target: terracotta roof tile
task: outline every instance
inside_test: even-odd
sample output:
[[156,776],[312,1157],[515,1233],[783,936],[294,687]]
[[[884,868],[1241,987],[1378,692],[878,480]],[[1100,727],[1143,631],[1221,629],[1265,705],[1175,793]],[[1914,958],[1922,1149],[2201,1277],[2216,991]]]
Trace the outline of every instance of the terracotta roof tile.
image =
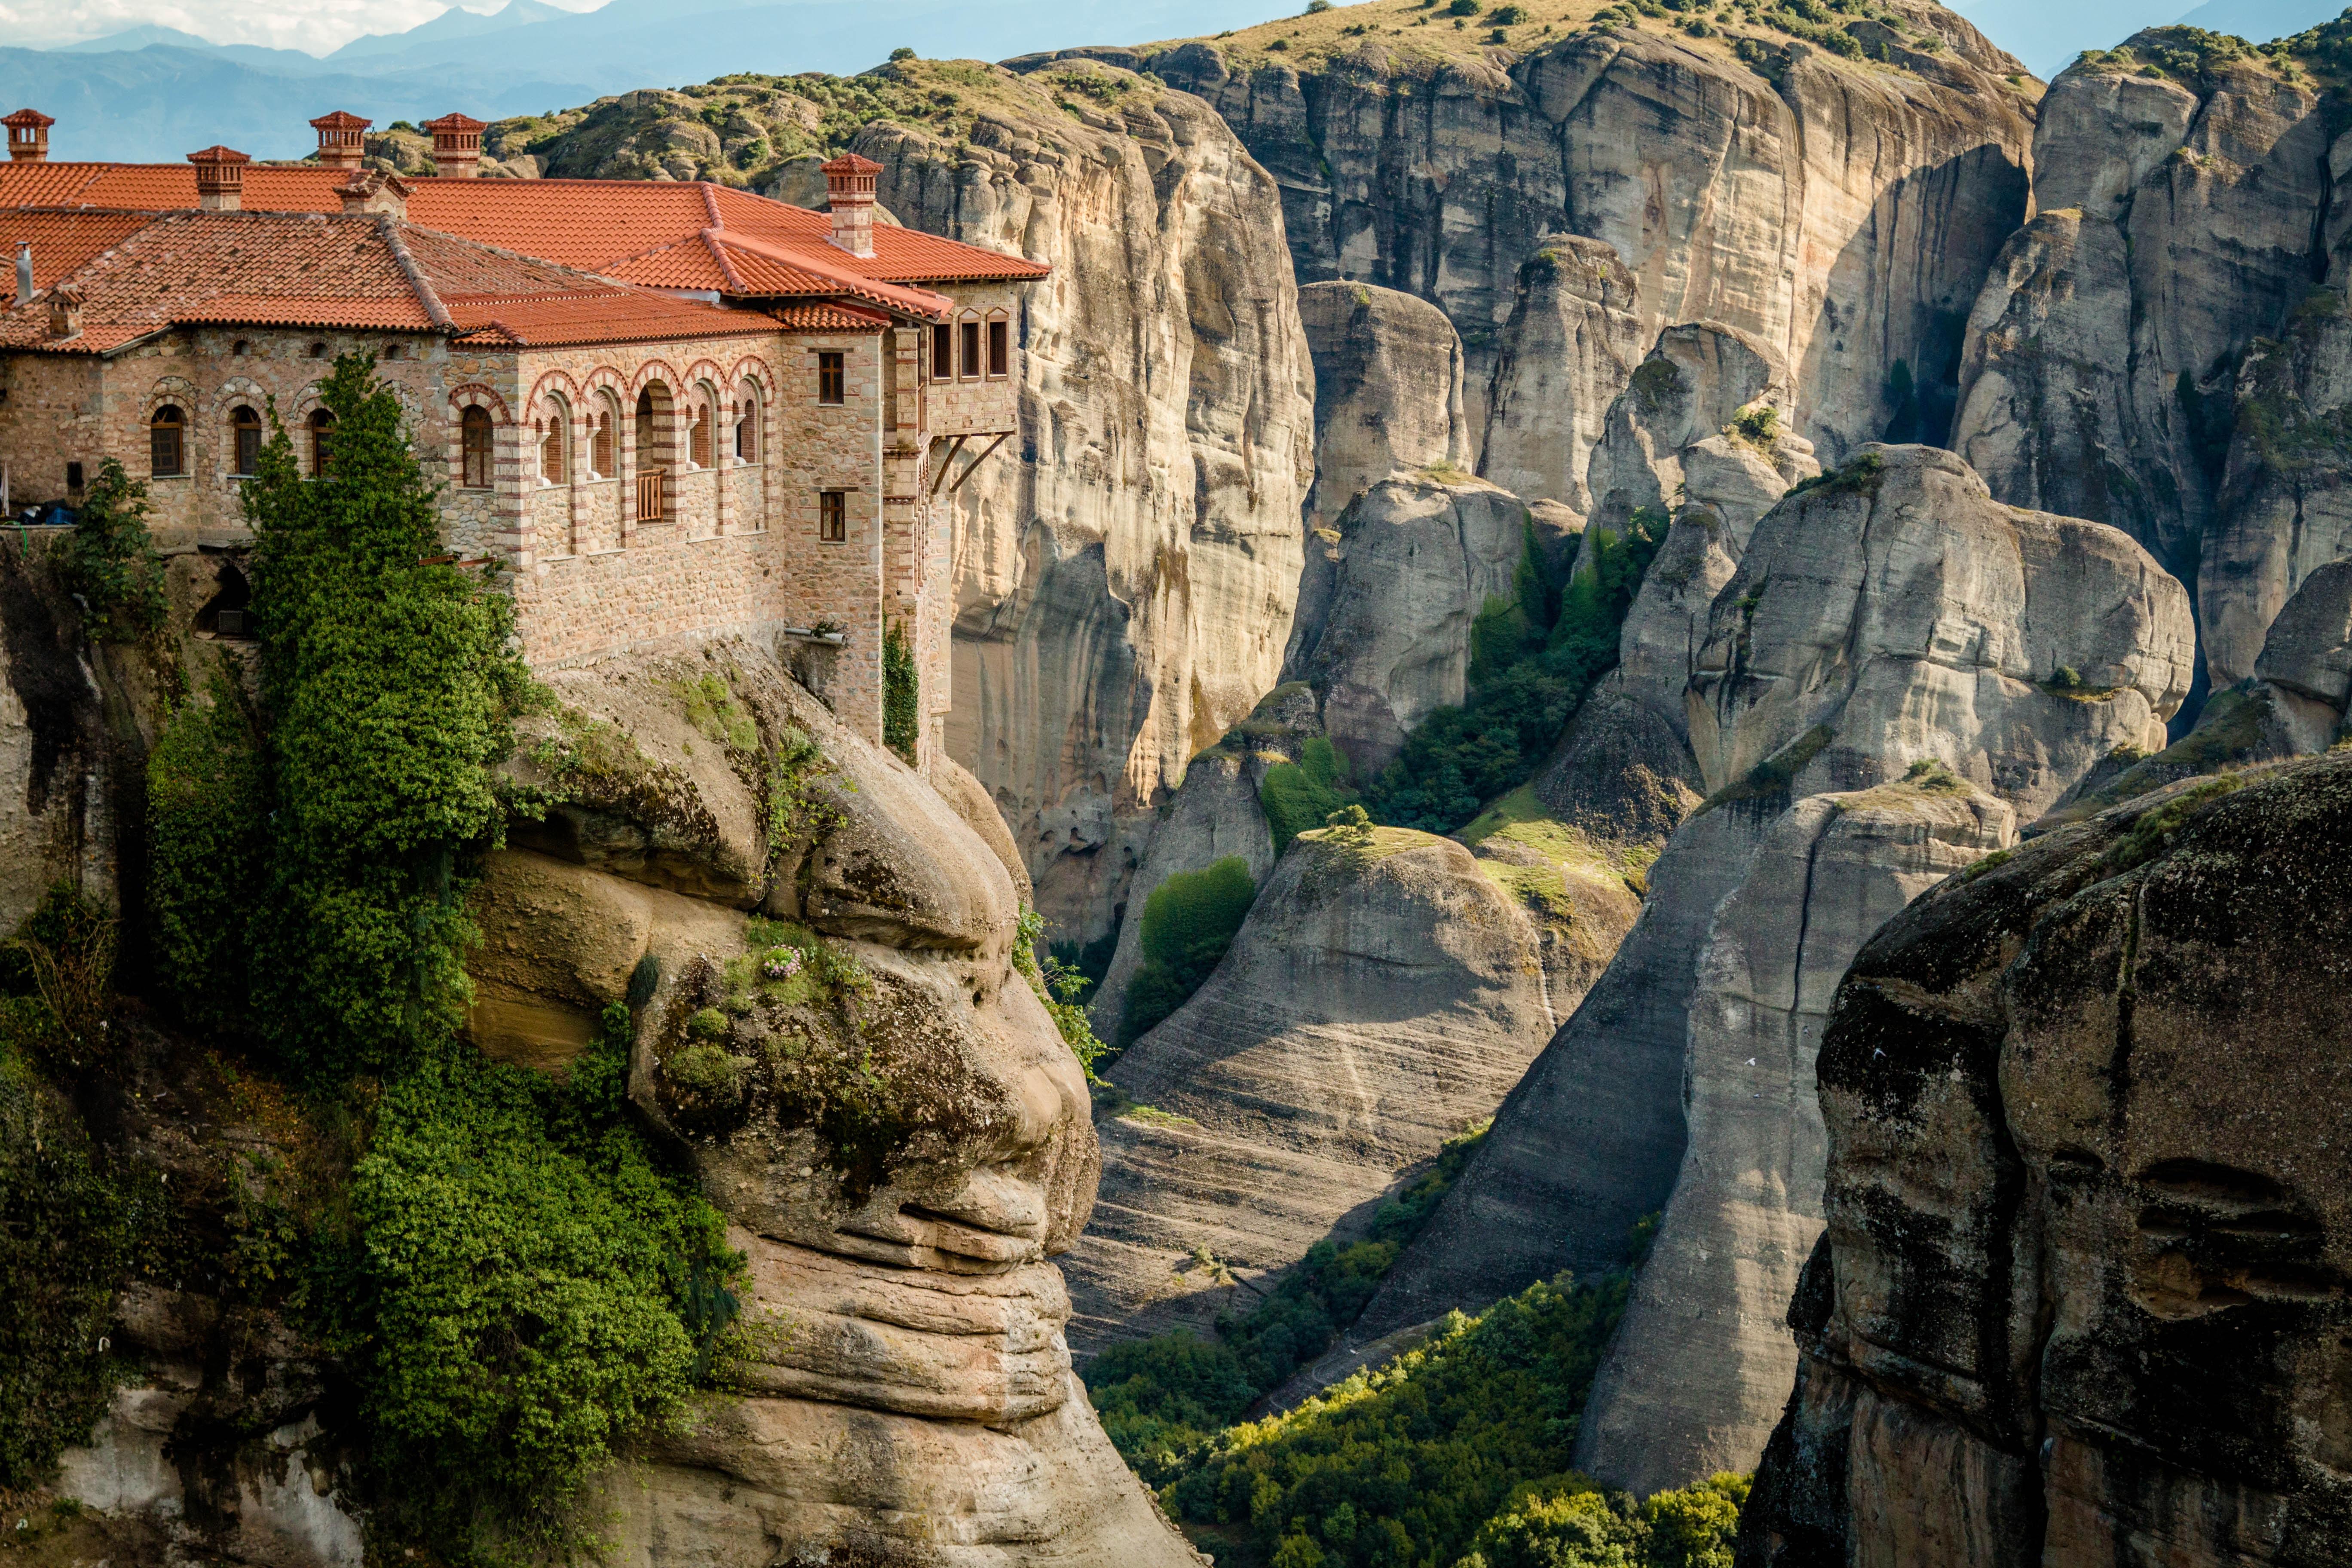
[[0,265],[12,266],[20,242],[31,244],[36,289],[47,289],[153,220],[151,216],[139,214],[0,209]]
[[83,332],[69,341],[50,338],[46,296],[0,313],[0,347],[72,353],[102,353],[176,324],[243,324],[425,331],[505,327],[507,341],[537,344],[638,341],[772,331],[767,317],[629,287],[603,278],[372,216],[178,212],[160,215],[0,213],[0,232],[35,235],[37,277],[40,236],[84,225],[77,239],[86,259],[70,272],[70,285],[84,295]]
[[814,303],[775,307],[768,312],[772,321],[787,332],[870,332],[890,325],[891,317],[830,303]]
[[[888,284],[1036,279],[1048,275],[1048,266],[911,229],[877,225],[873,258],[856,258],[829,244],[830,216],[705,182],[415,179],[406,212],[412,224],[574,267],[614,273],[666,247],[684,248],[705,228],[785,252],[815,279],[845,278]],[[161,211],[196,205],[195,174],[189,165],[26,163],[0,166],[0,205],[79,205]],[[246,211],[338,212],[347,172],[316,165],[254,165],[245,173],[242,205]],[[726,290],[730,287],[718,259],[707,253],[635,268],[625,274],[655,286]],[[831,285],[812,281],[792,291],[832,292]]]

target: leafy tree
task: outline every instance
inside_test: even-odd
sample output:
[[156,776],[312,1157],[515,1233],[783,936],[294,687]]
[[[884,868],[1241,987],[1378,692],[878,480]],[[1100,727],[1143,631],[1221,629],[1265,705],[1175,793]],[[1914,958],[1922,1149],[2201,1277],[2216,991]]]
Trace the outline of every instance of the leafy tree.
[[278,416],[243,501],[256,535],[255,602],[272,785],[271,855],[254,927],[256,1016],[289,1059],[308,1068],[391,1068],[413,1060],[458,1024],[467,993],[462,957],[476,937],[462,903],[475,854],[499,837],[504,813],[490,766],[512,749],[512,721],[533,689],[512,640],[512,603],[440,551],[436,495],[411,453],[397,400],[364,356],[344,356],[323,386],[322,402],[335,421],[331,467],[306,481]]
[[1316,735],[1303,743],[1297,761],[1279,763],[1268,768],[1260,784],[1259,799],[1273,835],[1276,856],[1283,855],[1298,833],[1325,826],[1331,812],[1354,802],[1358,794],[1349,786],[1347,761],[1329,739]]
[[884,742],[911,766],[915,763],[919,733],[919,670],[912,645],[899,623],[894,621],[886,628],[883,649],[884,693]]
[[153,547],[145,519],[151,510],[146,484],[130,479],[118,458],[103,458],[79,505],[66,558],[66,579],[82,600],[92,634],[104,641],[136,641],[161,627],[165,615],[162,562]]
[[1740,1510],[1749,1492],[1749,1478],[1719,1472],[1704,1484],[1683,1490],[1659,1493],[1645,1500],[1641,1513],[1647,1535],[1644,1568],[1732,1568]]
[[1198,871],[1171,874],[1147,899],[1140,923],[1141,962],[1129,986],[1120,1029],[1120,1045],[1131,1043],[1181,1006],[1216,968],[1244,921],[1257,892],[1245,860],[1234,855]]
[[1367,805],[1381,822],[1441,833],[1453,831],[1475,816],[1484,802],[1524,782],[1546,756],[1594,681],[1616,665],[1621,625],[1671,521],[1662,510],[1636,511],[1622,539],[1606,530],[1594,531],[1584,546],[1585,563],[1564,586],[1547,630],[1540,617],[1549,600],[1528,586],[1534,546],[1530,537],[1515,598],[1489,605],[1474,628],[1473,689],[1465,705],[1435,710],[1409,736],[1402,752],[1367,793]]
[[1507,1505],[1483,1526],[1459,1568],[1644,1568],[1638,1525],[1616,1512],[1602,1495],[1585,1485],[1545,1495],[1542,1486],[1520,1487]]

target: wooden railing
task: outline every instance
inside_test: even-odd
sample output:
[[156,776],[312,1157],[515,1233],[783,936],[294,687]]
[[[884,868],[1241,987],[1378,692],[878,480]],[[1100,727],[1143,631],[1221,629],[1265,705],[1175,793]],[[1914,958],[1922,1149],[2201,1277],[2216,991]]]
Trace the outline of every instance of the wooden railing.
[[661,521],[666,516],[666,491],[667,469],[638,474],[636,480],[635,521]]

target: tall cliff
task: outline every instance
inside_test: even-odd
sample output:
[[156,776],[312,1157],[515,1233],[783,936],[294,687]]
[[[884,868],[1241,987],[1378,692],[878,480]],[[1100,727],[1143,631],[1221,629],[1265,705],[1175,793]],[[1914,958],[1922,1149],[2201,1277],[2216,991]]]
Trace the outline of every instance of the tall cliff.
[[[1889,378],[1902,361],[1935,439],[1948,418],[1962,323],[2000,242],[2024,217],[2034,83],[1958,16],[1925,0],[1896,0],[1851,22],[1808,6],[1684,18],[1583,4],[1523,5],[1504,28],[1457,29],[1402,0],[1376,3],[1130,54],[1158,75],[1213,103],[1280,184],[1290,245],[1301,279],[1353,279],[1423,295],[1442,306],[1461,332],[1473,378],[1496,386],[1482,470],[1526,494],[1571,502],[1577,462],[1528,460],[1541,432],[1587,432],[1622,384],[1607,379],[1670,322],[1712,318],[1755,334],[1796,370],[1801,423],[1834,457],[1885,434],[1906,402]],[[1563,401],[1514,395],[1531,372],[1550,376]],[[1616,261],[1561,244],[1569,236],[1606,242]],[[1620,316],[1639,323],[1633,349],[1612,345]],[[1561,489],[1524,489],[1529,472]]]
[[1657,1240],[1587,1415],[1580,1460],[1610,1483],[1647,1489],[1746,1463],[1762,1440],[1790,1354],[1775,1320],[1816,1226],[1821,1149],[1808,1095],[1829,978],[1886,913],[1941,875],[2004,843],[2119,744],[2148,745],[2189,687],[2190,637],[2186,593],[2116,530],[1998,507],[1956,458],[1925,447],[1875,447],[1767,512],[1708,610],[1685,691],[1690,744],[1709,803],[1666,844],[1639,921],[1606,973],[1507,1100],[1486,1144],[1358,1325],[1362,1339],[1488,1299],[1565,1267],[1582,1272],[1614,1264],[1635,1220],[1663,1208]]
[[2352,831],[2352,763],[2334,756],[2152,793],[2038,839],[1922,899],[1867,943],[1841,984],[1820,1058],[1820,1100],[1828,1139],[1827,1227],[1788,1310],[1803,1358],[1742,1524],[1740,1568],[1902,1563],[1914,1568],[2336,1563],[2352,1557],[2352,1490],[2345,1481],[2352,1237],[2343,1157],[2352,1091],[2346,991],[2326,982],[2352,955],[2344,846]]
[[976,62],[904,60],[853,79],[736,77],[672,93],[643,91],[552,117],[501,122],[490,140],[548,174],[716,179],[820,204],[819,154],[847,146],[883,163],[878,198],[901,223],[1053,264],[1055,272],[1021,307],[1021,433],[956,491],[953,554],[955,689],[949,747],[991,794],[1016,835],[1042,910],[1065,934],[1089,938],[1109,928],[1149,841],[1155,806],[1181,779],[1187,760],[1246,715],[1279,674],[1300,574],[1300,511],[1313,471],[1313,382],[1275,183],[1216,115],[1185,92],[1088,60],[1025,77]]
[[2204,658],[2214,689],[2248,677],[2270,621],[2308,572],[2352,548],[2341,502],[2345,387],[2346,202],[2336,192],[2352,157],[2327,108],[2352,26],[2338,21],[2264,51],[2194,29],[2151,28],[2114,51],[2092,51],[2060,77],[2044,99],[2035,137],[2035,216],[2004,246],[1971,315],[1954,446],[2008,502],[2111,522],[2130,531],[2195,589]]

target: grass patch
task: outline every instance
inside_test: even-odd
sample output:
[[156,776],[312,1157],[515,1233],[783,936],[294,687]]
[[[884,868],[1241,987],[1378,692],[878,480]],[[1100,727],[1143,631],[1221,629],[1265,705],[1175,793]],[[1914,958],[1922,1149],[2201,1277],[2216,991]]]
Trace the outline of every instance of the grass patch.
[[1147,898],[1139,926],[1142,961],[1129,984],[1119,1030],[1119,1045],[1128,1046],[1180,1008],[1207,979],[1226,952],[1245,919],[1258,891],[1245,859],[1233,855],[1197,871],[1171,873]]

